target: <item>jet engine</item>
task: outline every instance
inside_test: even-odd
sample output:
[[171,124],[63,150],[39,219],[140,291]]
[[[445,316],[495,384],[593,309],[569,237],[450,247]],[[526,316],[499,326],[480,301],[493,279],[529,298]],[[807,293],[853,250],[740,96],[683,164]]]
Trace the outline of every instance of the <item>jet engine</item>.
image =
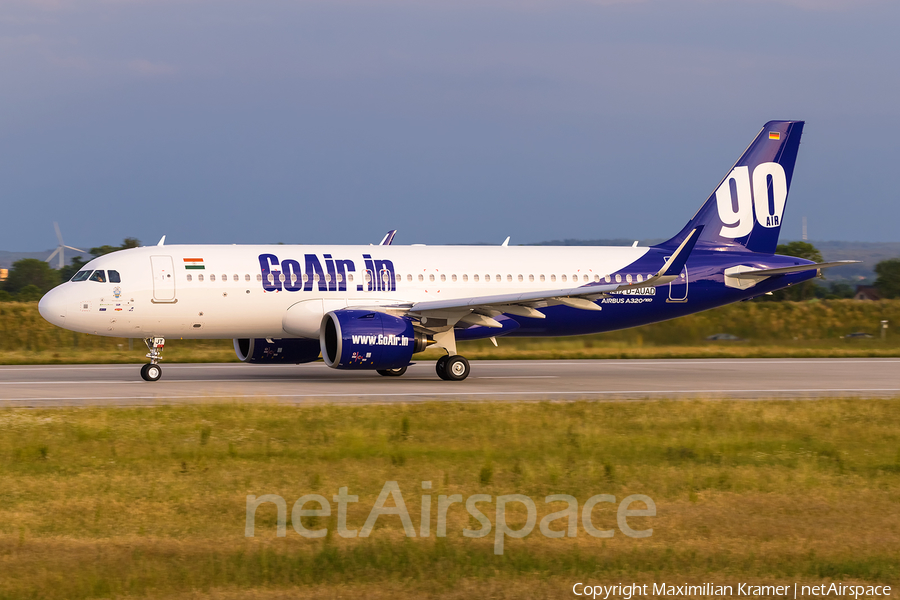
[[318,340],[290,338],[276,339],[270,342],[263,338],[249,339],[233,339],[236,354],[240,361],[248,363],[271,364],[299,364],[315,361],[319,357],[320,345]]
[[399,369],[408,365],[413,354],[424,350],[428,344],[426,335],[415,332],[410,319],[372,311],[346,309],[329,312],[324,315],[320,329],[320,341],[323,360],[328,367],[339,369],[380,370]]

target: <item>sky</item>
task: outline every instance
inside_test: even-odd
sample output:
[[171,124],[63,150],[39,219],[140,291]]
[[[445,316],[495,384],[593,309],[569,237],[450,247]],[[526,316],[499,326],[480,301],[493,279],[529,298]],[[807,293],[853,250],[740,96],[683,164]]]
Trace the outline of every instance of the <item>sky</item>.
[[52,222],[58,220],[67,244],[83,248],[135,237],[150,245],[166,234],[168,243],[377,243],[388,229],[399,229],[395,243],[453,244],[491,242],[529,243],[552,239],[665,238],[676,233],[700,206],[768,119],[805,119],[804,135],[785,215],[782,239],[800,239],[803,215],[812,240],[900,241],[897,161],[900,157],[900,3],[895,0],[342,0],[4,0],[0,5],[0,250],[35,251],[56,246]]

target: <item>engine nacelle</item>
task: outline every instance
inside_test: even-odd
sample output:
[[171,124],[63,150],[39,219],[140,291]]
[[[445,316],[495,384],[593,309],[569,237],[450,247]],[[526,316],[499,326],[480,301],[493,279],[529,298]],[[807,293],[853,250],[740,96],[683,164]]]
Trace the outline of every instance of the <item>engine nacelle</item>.
[[320,340],[323,359],[327,366],[338,369],[364,369],[371,370],[394,369],[407,366],[410,362],[412,355],[427,348],[427,339],[423,334],[415,332],[411,320],[379,312],[349,309],[329,312],[323,317],[320,329]]
[[291,338],[277,339],[270,343],[266,339],[258,338],[233,339],[235,352],[240,361],[249,363],[272,364],[299,364],[315,361],[319,357],[320,345],[318,340],[312,339],[297,339]]

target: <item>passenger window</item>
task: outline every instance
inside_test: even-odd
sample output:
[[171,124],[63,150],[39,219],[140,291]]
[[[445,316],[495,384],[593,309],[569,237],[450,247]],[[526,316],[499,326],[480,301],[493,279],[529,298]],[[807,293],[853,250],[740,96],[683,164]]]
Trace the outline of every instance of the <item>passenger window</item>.
[[495,279],[496,279],[497,282],[501,282],[502,280],[502,276],[498,274]]
[[551,282],[556,282],[557,278],[555,274],[551,275]]
[[474,274],[473,276],[473,280],[474,282],[478,282],[479,280],[479,276],[478,274]]
[[[353,274],[351,273],[352,274],[348,274],[347,279],[348,277],[348,282],[353,282],[354,280]],[[304,276],[305,278],[305,275]],[[305,282],[305,279],[304,280]]]
[[540,275],[540,280],[541,282],[545,282],[545,275],[543,274]]
[[600,276],[595,274],[594,277],[594,282],[599,282],[600,280]]
[[[262,276],[261,274],[257,274],[256,277],[257,281],[260,282],[262,281]],[[201,279],[202,281],[202,277],[201,275]]]
[[[267,276],[267,280],[269,284],[273,284],[275,280],[274,275],[271,273],[270,272]],[[212,274],[211,279],[215,277]]]
[[[518,275],[518,280],[519,282],[523,282],[524,280],[523,275],[521,274]],[[533,281],[533,277],[532,275],[532,279]]]
[[610,283],[611,282],[611,278],[610,275],[606,275],[604,278],[604,280],[606,283]]
[[309,278],[307,274],[303,274],[301,278],[301,279],[304,283],[308,282]]
[[418,276],[418,280],[419,282],[423,282],[424,280],[424,278],[422,274],[419,274]]
[[77,272],[72,278],[71,281],[76,282],[87,280],[90,275],[92,271],[87,270]]
[[114,270],[109,270],[108,272],[109,282],[114,283],[120,283],[121,281],[118,271]]
[[468,276],[467,274],[463,274],[462,279],[463,282],[468,282]]
[[227,274],[223,274],[221,278],[222,283],[223,282],[227,282],[228,281],[228,277]]
[[395,279],[396,282],[401,282],[402,280],[402,275],[398,274],[396,274]]
[[95,270],[89,279],[91,281],[105,283],[106,279],[105,274],[103,270]]
[[445,274],[441,274],[440,278],[442,282],[445,282],[446,280],[446,276]]
[[[318,282],[320,281],[320,277],[318,273],[317,273],[313,275],[313,280],[314,282]],[[367,280],[369,279],[367,274]]]
[[637,274],[636,276],[637,282],[643,282],[643,278],[642,274]]
[[239,281],[239,276],[238,274],[234,274],[233,277],[233,281]]
[[[216,278],[215,274],[210,274],[209,280],[211,281],[215,281],[216,279]],[[269,277],[270,279],[270,284],[273,280],[274,281],[273,277],[270,273]]]
[[484,277],[485,282],[490,282],[491,280],[491,276],[488,274],[487,273]]
[[339,274],[336,275],[336,281],[338,282],[342,282],[343,280],[343,275],[339,273]]
[[627,274],[626,277],[626,281],[627,283],[631,283],[632,282],[632,278],[631,274]]
[[189,282],[193,281],[192,280],[192,276],[191,274],[187,274],[186,276],[186,280]]
[[567,280],[567,278],[565,274],[561,275],[561,280],[562,282],[566,282]]
[[413,280],[413,278],[412,274],[408,274],[407,276],[407,280],[408,282],[412,282]]
[[533,282],[534,280],[534,276],[535,275],[531,274],[529,276],[529,282]]
[[456,282],[457,280],[457,275],[455,274],[453,274],[451,278],[453,282]]
[[297,277],[296,273],[291,273],[290,278],[291,283],[292,285],[296,284],[297,278]]
[[589,280],[589,277],[586,273],[583,277],[583,281],[586,282],[590,281]]
[[245,281],[251,281],[251,278],[249,274],[245,274]]
[[511,274],[508,274],[507,276],[507,280],[508,282],[512,282],[513,280],[513,278]]
[[202,274],[198,274],[198,281],[202,282],[204,279],[204,275]]
[[435,280],[434,274],[430,274],[429,276],[429,280],[430,282],[434,282]]
[[331,275],[329,274],[325,274],[325,281],[330,283],[331,281]]
[[621,283],[622,279],[621,275],[616,273],[615,278],[616,283]]

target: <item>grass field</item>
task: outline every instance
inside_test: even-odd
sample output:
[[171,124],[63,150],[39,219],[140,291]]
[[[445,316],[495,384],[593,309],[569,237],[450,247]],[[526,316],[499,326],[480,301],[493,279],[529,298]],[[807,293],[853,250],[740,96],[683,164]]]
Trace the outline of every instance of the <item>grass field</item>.
[[[740,303],[658,324],[603,334],[565,338],[499,338],[499,348],[484,340],[459,344],[461,353],[474,359],[629,358],[895,356],[900,355],[900,299],[873,302],[837,300],[802,303]],[[42,320],[34,303],[0,303],[0,364],[79,363],[144,363],[146,351],[141,341],[79,334],[58,328]],[[168,339],[165,353],[165,362],[228,362],[237,360],[230,340],[186,340]],[[738,342],[708,342],[706,336],[726,332],[744,339]],[[875,339],[841,339],[843,335],[859,331],[875,334]],[[888,320],[889,327],[883,340],[880,336],[880,320]],[[439,353],[435,351],[415,357],[422,360],[436,358]]]
[[[124,409],[0,410],[0,598],[348,598],[521,598],[570,597],[572,584],[715,582],[721,584],[853,581],[900,586],[900,400],[833,399],[812,401],[709,401],[605,403],[453,404],[285,407],[260,403]],[[448,512],[447,537],[437,539],[433,520],[429,537],[405,537],[399,516],[381,516],[370,537],[346,539],[335,534],[336,504],[330,517],[304,517],[304,527],[329,529],[326,538],[309,540],[295,533],[289,515],[286,537],[276,537],[276,509],[271,503],[258,508],[255,538],[244,537],[246,495],[279,494],[290,506],[303,494],[320,494],[329,500],[344,485],[360,498],[348,510],[348,527],[360,530],[385,481],[397,481],[418,533],[421,493],[431,493],[434,516],[439,495],[524,494],[536,500],[539,521],[550,510],[543,500],[548,494],[571,494],[581,503],[595,494],[647,494],[657,505],[656,517],[631,517],[627,523],[636,529],[654,528],[651,538],[635,539],[617,533],[607,540],[587,535],[580,521],[575,538],[549,539],[535,530],[523,539],[506,539],[504,555],[493,554],[493,534],[477,540],[461,536],[462,529],[480,527],[458,504]],[[616,527],[615,506],[606,503],[593,512],[598,527]],[[512,528],[524,525],[524,511],[508,513]],[[479,505],[493,522],[493,505]],[[421,481],[432,481],[431,492],[422,492]]]

